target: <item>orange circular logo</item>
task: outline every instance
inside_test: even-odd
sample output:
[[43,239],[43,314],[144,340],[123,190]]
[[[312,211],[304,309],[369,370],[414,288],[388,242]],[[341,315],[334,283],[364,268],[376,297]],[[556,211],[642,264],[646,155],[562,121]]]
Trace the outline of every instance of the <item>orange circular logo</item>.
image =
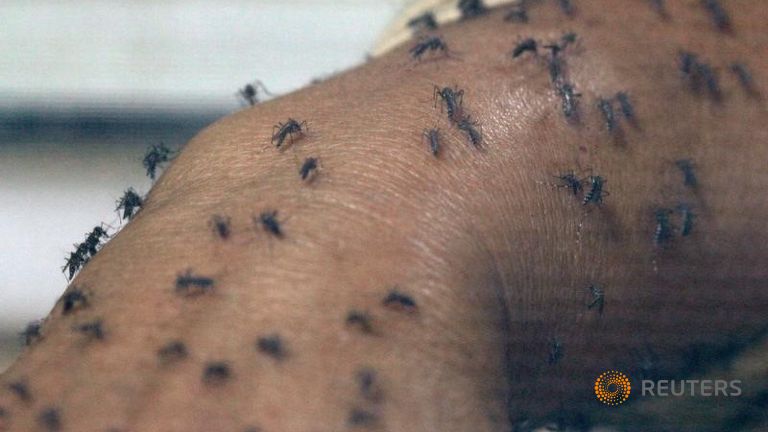
[[619,405],[627,400],[631,391],[631,386],[629,378],[624,374],[614,370],[602,373],[595,382],[594,388],[597,399],[607,405]]

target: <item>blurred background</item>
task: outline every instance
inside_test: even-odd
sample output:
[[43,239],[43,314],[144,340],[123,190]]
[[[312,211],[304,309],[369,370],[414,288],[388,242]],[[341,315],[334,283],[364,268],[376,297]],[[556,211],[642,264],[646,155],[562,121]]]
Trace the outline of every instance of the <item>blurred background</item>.
[[3,0],[0,10],[0,224],[0,372],[9,364],[19,350],[19,334],[28,322],[45,316],[68,283],[62,270],[66,257],[91,229],[103,222],[119,228],[120,223],[115,211],[116,201],[129,186],[144,194],[152,187],[141,162],[148,147],[161,142],[175,150],[202,128],[219,118],[243,107],[235,95],[240,87],[259,79],[275,94],[287,93],[311,82],[363,62],[378,36],[401,7],[401,1],[361,0],[221,0],[216,2],[187,0],[154,1],[122,0]]

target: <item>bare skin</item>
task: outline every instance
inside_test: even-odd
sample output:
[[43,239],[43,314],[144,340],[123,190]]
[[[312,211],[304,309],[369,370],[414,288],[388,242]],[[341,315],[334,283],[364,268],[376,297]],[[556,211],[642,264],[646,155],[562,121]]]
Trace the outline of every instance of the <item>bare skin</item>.
[[[732,2],[732,32],[718,31],[698,1],[669,3],[666,21],[643,1],[583,0],[570,20],[551,3],[533,6],[530,25],[504,23],[504,9],[439,30],[451,54],[418,61],[409,58],[410,45],[321,84],[220,120],[193,139],[159,181],[136,218],[93,259],[71,284],[89,295],[88,306],[65,315],[59,303],[45,323],[42,336],[2,377],[2,384],[26,381],[33,399],[24,402],[10,392],[0,393],[0,430],[57,430],[41,422],[40,414],[50,406],[60,414],[61,431],[249,431],[391,430],[396,431],[508,431],[512,426],[557,420],[576,425],[592,420],[610,421],[612,414],[594,400],[591,390],[596,376],[609,368],[679,379],[719,368],[744,350],[758,349],[768,307],[764,263],[768,253],[768,200],[761,199],[768,182],[764,100],[747,93],[727,67],[736,60],[748,65],[757,84],[768,82],[768,44],[760,26],[768,19],[768,10],[754,2]],[[578,108],[570,121],[564,114],[563,97],[549,79],[547,48],[512,59],[511,50],[526,37],[549,45],[571,30],[579,37],[559,55],[565,60],[563,80],[574,86]],[[721,100],[685,81],[678,67],[679,50],[694,52],[720,72]],[[434,99],[434,86],[463,89],[463,106],[453,120],[471,116],[483,140],[475,146]],[[583,203],[590,187],[576,196],[555,177],[569,171],[606,179],[604,201]],[[635,125],[614,104],[619,128],[610,133],[596,101],[627,91],[635,108]],[[628,430],[650,424],[704,430],[714,424],[654,418],[653,407],[642,416],[620,419]],[[181,295],[174,284],[189,268],[191,275],[212,278],[214,287],[196,296]],[[307,122],[308,131],[287,138],[279,150],[271,141],[274,125],[289,118]],[[687,203],[696,211],[694,231],[684,238],[678,205]],[[686,186],[675,160],[693,159],[699,186]],[[158,349],[178,339],[188,352],[179,359],[158,359]],[[258,338],[278,334],[285,350],[277,356],[258,347]],[[670,208],[671,240],[660,237],[655,209]],[[231,218],[230,235],[223,239],[208,225],[214,214]],[[102,319],[104,339],[90,338],[72,327]],[[319,159],[319,169],[311,183],[301,179],[298,171],[307,157]],[[253,218],[273,209],[283,235],[277,236]],[[437,125],[442,147],[435,158],[422,133]],[[414,300],[414,307],[396,307],[383,301],[394,289]],[[765,389],[765,372],[758,370],[744,391],[747,397]],[[208,362],[225,362],[229,377],[203,377]],[[345,320],[352,309],[369,313],[371,330]],[[601,314],[588,288],[594,284],[603,288],[605,303]],[[375,370],[373,384],[361,388],[360,371]]]

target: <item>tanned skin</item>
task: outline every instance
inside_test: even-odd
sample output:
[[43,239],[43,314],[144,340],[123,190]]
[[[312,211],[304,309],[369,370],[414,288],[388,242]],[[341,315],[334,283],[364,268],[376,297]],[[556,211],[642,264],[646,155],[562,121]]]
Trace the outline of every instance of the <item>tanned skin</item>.
[[[60,302],[43,324],[42,335],[2,376],[0,431],[129,431],[508,431],[551,422],[578,427],[633,411],[619,420],[625,429],[723,430],[724,426],[687,408],[671,414],[652,409],[638,413],[646,403],[635,392],[624,407],[606,407],[594,399],[593,380],[605,370],[621,370],[636,379],[647,376],[682,379],[717,370],[734,376],[732,359],[757,348],[766,327],[768,235],[766,106],[759,93],[747,91],[730,69],[731,63],[747,64],[757,89],[768,88],[768,10],[760,1],[723,1],[731,26],[722,29],[699,0],[668,2],[664,15],[644,0],[582,0],[569,18],[554,2],[533,2],[527,24],[503,21],[508,9],[495,10],[438,30],[451,51],[414,59],[408,54],[415,41],[328,81],[223,118],[190,141],[151,191],[139,213],[76,277],[71,285],[88,293],[88,305],[64,316]],[[757,429],[766,371],[753,368],[741,401],[756,401],[722,420]],[[464,91],[460,111],[450,118],[434,86]],[[272,127],[290,119],[306,125],[275,148]],[[569,31],[578,37],[557,53],[561,68],[551,80],[552,47]],[[513,58],[510,51],[524,38],[538,40],[538,51]],[[676,160],[692,160],[698,185],[687,186]],[[609,132],[598,99],[612,99],[616,126]],[[695,211],[694,229],[683,237],[680,205]],[[698,54],[694,74],[681,72],[680,51]],[[299,170],[308,156],[319,161],[311,182],[300,179]],[[21,400],[4,387],[21,379],[28,385],[30,400]],[[423,130],[440,129],[440,153],[433,156]],[[210,225],[214,214],[230,220],[228,236],[222,237]],[[581,191],[563,187],[559,176],[571,172],[584,183]],[[629,95],[634,111],[630,120],[614,97],[620,91]],[[101,320],[101,339],[79,326]],[[593,307],[592,285],[602,287],[604,304]],[[180,282],[179,276],[212,280],[210,285]],[[596,176],[605,181],[598,197],[592,189]],[[724,402],[710,399],[700,413]],[[482,137],[474,144],[470,128]]]

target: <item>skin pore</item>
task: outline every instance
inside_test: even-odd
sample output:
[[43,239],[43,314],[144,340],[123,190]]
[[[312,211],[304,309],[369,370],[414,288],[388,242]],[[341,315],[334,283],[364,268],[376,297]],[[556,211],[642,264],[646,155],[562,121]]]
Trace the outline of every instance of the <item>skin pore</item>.
[[[646,1],[583,0],[568,17],[554,2],[532,2],[527,24],[505,22],[506,7],[438,29],[447,50],[411,57],[414,40],[350,72],[219,120],[190,141],[153,188],[136,217],[76,276],[69,289],[85,292],[88,304],[66,313],[60,301],[43,324],[42,335],[0,378],[4,387],[23,380],[31,396],[25,400],[8,391],[0,392],[0,430],[133,431],[297,431],[507,431],[550,422],[577,427],[618,416],[594,400],[594,379],[605,370],[621,370],[634,377],[681,379],[714,371],[734,375],[731,360],[758,347],[765,330],[768,201],[761,198],[768,183],[764,100],[729,70],[733,63],[747,64],[757,90],[768,78],[767,40],[762,28],[768,13],[757,1],[728,1],[730,26],[723,29],[699,1],[668,2],[663,16]],[[653,403],[634,399],[626,408],[637,415],[620,419],[626,429],[675,425],[676,430],[720,430],[711,419],[656,417]],[[290,120],[307,123],[276,149],[273,126]],[[765,390],[766,371],[744,386],[745,401]],[[438,87],[463,91],[451,116]],[[538,48],[513,58],[514,46],[531,37]],[[301,167],[310,156],[318,163],[310,182],[300,176]],[[438,128],[440,149],[435,156],[423,131]],[[572,171],[584,189],[569,189],[560,177]],[[686,182],[680,160],[689,160],[697,183]],[[228,236],[210,224],[216,215],[228,219]],[[101,337],[81,327],[99,321]],[[687,68],[680,52],[697,54]],[[623,107],[619,92],[625,92],[633,110]],[[269,226],[260,215],[275,212]]]

